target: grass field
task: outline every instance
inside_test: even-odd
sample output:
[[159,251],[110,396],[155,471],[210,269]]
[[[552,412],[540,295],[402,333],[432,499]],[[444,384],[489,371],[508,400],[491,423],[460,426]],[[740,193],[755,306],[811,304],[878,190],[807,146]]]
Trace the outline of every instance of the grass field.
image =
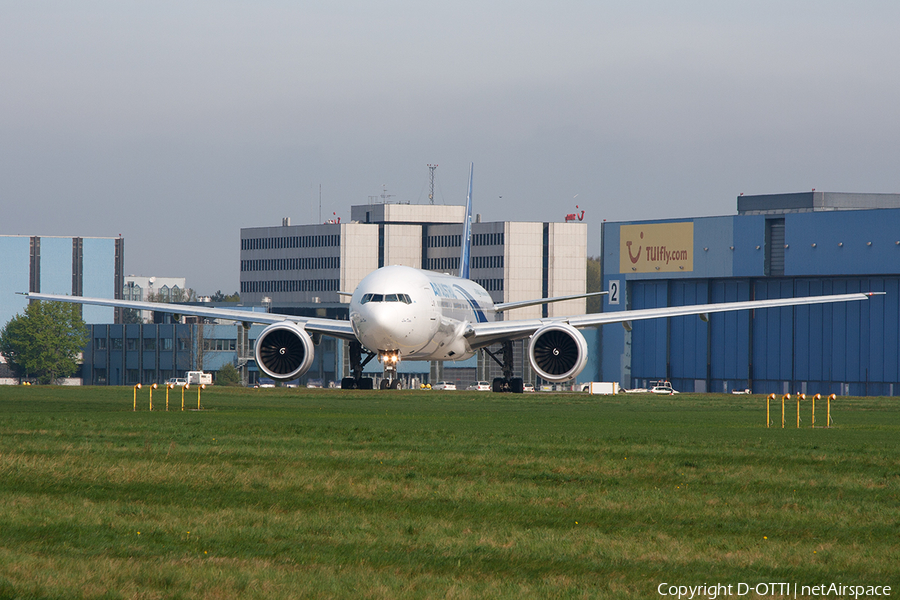
[[[659,598],[658,586],[776,582],[817,584],[891,585],[897,597],[900,586],[900,403],[887,398],[839,399],[832,408],[836,427],[810,429],[809,404],[802,406],[803,429],[795,429],[796,405],[789,405],[787,429],[765,427],[765,399],[759,396],[592,397],[580,394],[497,395],[483,392],[345,392],[338,390],[249,390],[212,388],[203,394],[204,411],[147,411],[147,388],[139,392],[140,410],[133,413],[131,388],[0,387],[0,598]],[[164,392],[155,392],[155,410],[164,405]],[[772,417],[780,425],[780,401]],[[825,423],[823,402],[816,423]]]

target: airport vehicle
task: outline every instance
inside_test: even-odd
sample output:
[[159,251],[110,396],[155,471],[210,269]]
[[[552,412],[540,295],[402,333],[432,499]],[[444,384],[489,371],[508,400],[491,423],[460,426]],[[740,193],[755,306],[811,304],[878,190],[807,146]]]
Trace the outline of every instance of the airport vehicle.
[[491,391],[491,386],[489,382],[485,381],[478,381],[466,387],[468,391]]
[[590,382],[582,387],[582,391],[587,392],[593,395],[614,395],[620,392],[620,388],[618,382]]
[[440,381],[431,387],[432,390],[441,390],[454,391],[457,389],[455,384],[450,382]]
[[[316,345],[323,334],[348,341],[351,376],[340,381],[343,389],[373,389],[373,379],[363,376],[363,368],[375,357],[383,364],[382,390],[402,387],[396,371],[401,360],[451,361],[467,359],[482,349],[501,366],[503,375],[492,382],[493,392],[524,392],[524,380],[513,372],[513,340],[528,340],[526,351],[531,367],[541,379],[555,384],[573,380],[587,365],[588,345],[580,330],[614,322],[629,326],[632,321],[697,314],[706,319],[710,313],[785,306],[866,300],[879,292],[666,307],[547,318],[497,320],[505,311],[607,293],[600,292],[495,304],[486,289],[469,279],[473,174],[471,166],[462,236],[459,277],[397,265],[382,267],[365,276],[353,292],[338,292],[349,297],[349,321],[333,319],[225,309],[35,293],[23,294],[32,299],[88,304],[191,315],[266,325],[256,342],[255,357],[259,369],[267,376],[280,381],[293,380],[305,374],[311,367]],[[489,348],[499,344],[499,351]]]
[[187,385],[187,380],[184,378],[171,378],[166,381],[167,386],[171,385],[178,387]]
[[212,374],[201,371],[188,371],[185,378],[188,384],[193,385],[212,385]]
[[663,380],[657,381],[651,381],[650,393],[664,395],[672,395],[680,393],[673,389],[672,385],[669,381]]

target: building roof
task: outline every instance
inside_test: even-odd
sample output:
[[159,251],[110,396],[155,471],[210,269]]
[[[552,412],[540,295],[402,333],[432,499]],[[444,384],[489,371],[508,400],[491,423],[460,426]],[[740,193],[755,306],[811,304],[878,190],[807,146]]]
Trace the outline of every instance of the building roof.
[[756,195],[742,195],[737,198],[738,213],[742,215],[763,214],[779,214],[803,212],[836,211],[843,210],[865,210],[891,208],[900,208],[900,194],[852,193],[818,192],[813,190],[809,192]]

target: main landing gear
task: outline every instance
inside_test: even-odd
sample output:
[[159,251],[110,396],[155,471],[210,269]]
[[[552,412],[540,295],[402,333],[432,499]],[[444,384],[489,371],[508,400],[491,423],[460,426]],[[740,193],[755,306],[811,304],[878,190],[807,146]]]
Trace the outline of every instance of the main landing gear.
[[365,360],[361,359],[363,350],[361,344],[356,341],[351,341],[349,344],[350,364],[352,377],[343,378],[341,382],[341,389],[349,389],[370,390],[374,389],[374,382],[372,378],[363,377],[363,369],[376,355],[367,351]]
[[513,350],[511,341],[503,341],[499,353],[502,356],[499,358],[487,348],[483,349],[487,355],[495,361],[503,369],[503,377],[494,378],[492,384],[492,392],[499,392],[524,393],[524,380],[519,377],[513,377]]

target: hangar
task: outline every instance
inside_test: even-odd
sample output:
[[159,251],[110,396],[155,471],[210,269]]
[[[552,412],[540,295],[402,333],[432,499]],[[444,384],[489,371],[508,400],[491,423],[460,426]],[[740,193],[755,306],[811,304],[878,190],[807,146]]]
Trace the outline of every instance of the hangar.
[[864,303],[794,307],[709,315],[707,320],[694,317],[669,318],[601,328],[600,378],[633,387],[646,386],[650,380],[668,379],[677,390],[700,392],[724,392],[749,388],[755,393],[832,393],[856,395],[900,395],[900,194],[853,194],[812,191],[804,193],[738,196],[738,214],[730,216],[606,223],[602,224],[602,262],[604,287],[610,290],[603,311],[812,295],[881,291],[887,293]]

